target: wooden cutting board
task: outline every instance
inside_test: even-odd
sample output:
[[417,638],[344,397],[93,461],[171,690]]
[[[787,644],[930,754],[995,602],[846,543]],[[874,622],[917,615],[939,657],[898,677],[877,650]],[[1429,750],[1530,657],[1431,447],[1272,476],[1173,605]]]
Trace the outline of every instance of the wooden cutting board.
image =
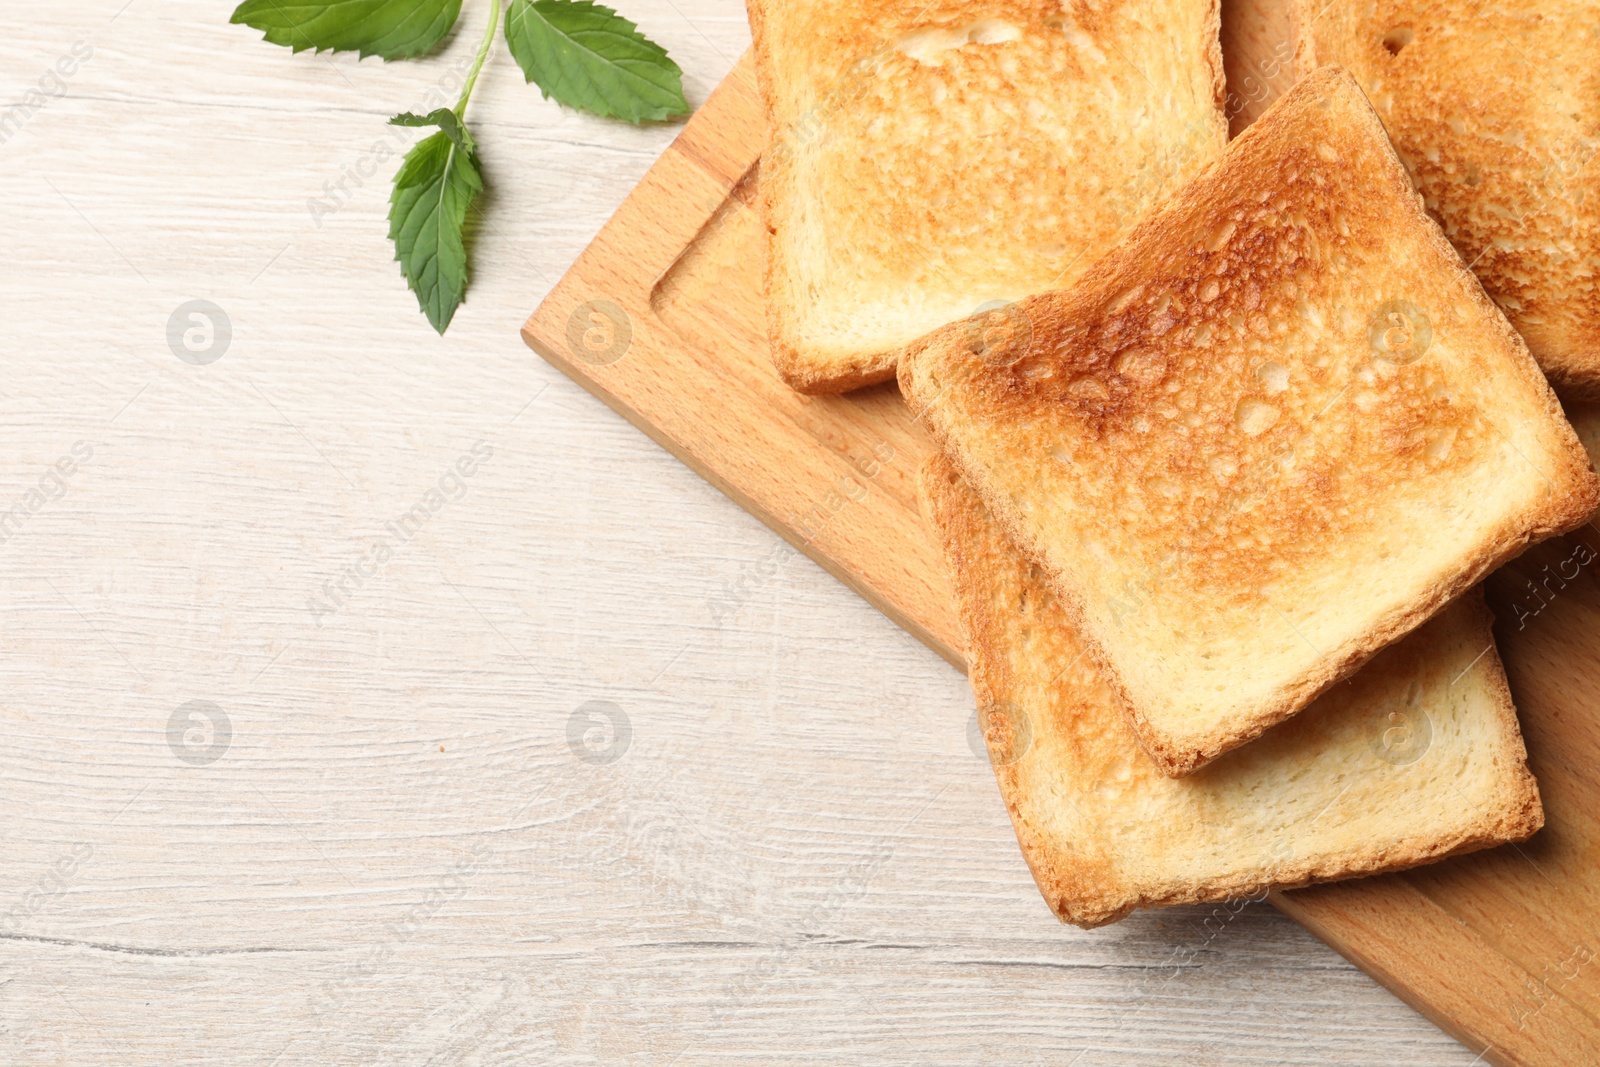
[[[893,384],[838,397],[803,397],[786,388],[768,364],[762,301],[763,252],[753,190],[765,133],[749,55],[744,57],[523,328],[530,346],[952,663],[962,666],[961,643],[945,577],[918,512],[913,480],[930,442],[906,411]],[[1600,1063],[1600,730],[1588,710],[1600,688],[1600,583],[1575,537],[1542,546],[1490,579],[1490,598],[1549,824],[1531,841],[1399,874],[1273,895],[1275,904],[1492,1064]],[[1588,544],[1600,547],[1600,531],[1587,529]]]

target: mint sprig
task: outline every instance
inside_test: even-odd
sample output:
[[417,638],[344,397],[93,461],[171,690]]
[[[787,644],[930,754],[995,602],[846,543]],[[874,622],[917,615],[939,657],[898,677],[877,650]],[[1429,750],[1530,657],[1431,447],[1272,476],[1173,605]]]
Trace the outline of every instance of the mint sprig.
[[528,81],[537,84],[545,96],[565,105],[597,114],[619,117],[635,124],[685,114],[690,110],[682,90],[681,71],[664,50],[638,32],[635,24],[608,8],[585,0],[512,0],[506,23],[506,42]]
[[262,30],[267,41],[299,51],[305,49],[359,52],[361,57],[375,54],[387,60],[411,57],[430,50],[446,36],[459,16],[461,0],[245,0],[234,12],[229,21]]
[[438,332],[443,335],[464,296],[468,280],[467,257],[463,234],[467,212],[484,187],[476,156],[448,133],[443,130],[422,140],[408,153],[395,179],[391,202],[389,235],[395,244],[397,260],[426,317]]
[[[638,32],[635,24],[591,0],[511,0],[505,31],[508,46],[528,81],[537,83],[545,97],[567,106],[639,124],[689,113],[678,67],[661,48]],[[490,19],[457,104],[422,115],[406,112],[389,119],[394,126],[437,129],[408,151],[393,181],[388,227],[403,274],[430,323],[443,335],[465,295],[469,275],[464,221],[485,187],[476,141],[465,122],[466,107],[494,41],[504,0],[490,0]],[[448,35],[460,14],[461,0],[243,0],[230,20],[262,30],[268,42],[299,50],[353,51],[390,60],[426,53]]]
[[405,127],[437,127],[458,147],[469,153],[475,154],[477,149],[475,140],[453,110],[439,107],[425,116],[409,112],[402,113],[391,118],[388,124]]
[[426,317],[442,336],[464,298],[468,280],[468,266],[464,230],[467,212],[484,188],[476,142],[462,118],[493,41],[499,14],[499,0],[492,0],[490,20],[459,100],[453,109],[437,109],[423,117],[407,111],[390,119],[391,124],[414,127],[437,126],[440,131],[419,142],[407,155],[395,177],[391,199],[389,235],[395,246],[397,260]]

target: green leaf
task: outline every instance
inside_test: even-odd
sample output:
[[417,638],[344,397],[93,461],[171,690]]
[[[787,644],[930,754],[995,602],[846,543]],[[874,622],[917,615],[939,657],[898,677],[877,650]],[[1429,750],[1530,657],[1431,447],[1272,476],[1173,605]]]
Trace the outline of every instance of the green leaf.
[[513,0],[506,24],[508,47],[529,81],[537,83],[545,96],[562,104],[604,116],[615,116],[636,124],[688,113],[689,107],[682,90],[681,71],[664,50],[636,31],[636,25],[608,8],[585,0]]
[[477,151],[475,140],[453,110],[446,108],[438,108],[424,116],[409,112],[402,113],[391,118],[389,124],[406,127],[437,127],[443,131],[456,146],[471,154],[475,155]]
[[462,0],[245,0],[234,12],[229,21],[262,30],[268,43],[291,47],[296,52],[306,49],[360,52],[360,57],[376,54],[387,60],[410,57],[428,51],[450,31],[459,14]]
[[484,187],[481,172],[474,154],[443,130],[423,140],[410,150],[396,175],[391,199],[390,234],[403,272],[422,309],[437,332],[443,335],[465,294],[468,276],[463,231],[467,211]]

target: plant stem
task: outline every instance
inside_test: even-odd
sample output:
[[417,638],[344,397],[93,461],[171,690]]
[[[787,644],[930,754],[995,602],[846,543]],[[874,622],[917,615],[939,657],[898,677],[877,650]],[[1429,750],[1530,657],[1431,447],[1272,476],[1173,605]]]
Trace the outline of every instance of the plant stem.
[[490,0],[491,16],[474,63],[467,78],[461,95],[453,110],[459,119],[464,120],[464,113],[478,77],[494,41],[494,37],[498,24],[502,0]]

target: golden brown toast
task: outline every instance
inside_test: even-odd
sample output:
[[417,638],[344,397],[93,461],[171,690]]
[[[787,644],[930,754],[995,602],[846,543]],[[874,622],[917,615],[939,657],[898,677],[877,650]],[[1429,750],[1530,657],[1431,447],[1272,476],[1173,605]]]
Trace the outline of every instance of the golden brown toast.
[[968,314],[985,302],[1010,300],[1076,278],[1149,208],[1219,155],[1226,138],[1217,0],[1000,0],[994,3],[910,0],[851,5],[805,0],[749,0],[748,6],[771,141],[761,165],[760,190],[767,230],[768,325],[774,362],[787,383],[806,393],[837,392],[892,378],[897,350],[936,326]]
[[1047,903],[1062,920],[1087,927],[1117,920],[1136,907],[1235,899],[1269,889],[1392,870],[1528,836],[1542,826],[1543,816],[1480,591],[1471,591],[1413,634],[1380,653],[1361,672],[1249,746],[1184,779],[1167,779],[1145,754],[1040,572],[1018,553],[947,459],[935,456],[922,468],[922,504],[945,550],[968,643],[969,672],[995,772],[1021,848]]
[[1600,11],[1592,0],[1549,0],[1535,4],[1481,3],[1451,0],[1300,0],[1296,15],[1301,70],[1333,62],[1350,70],[1369,97],[1434,217],[1522,336],[1558,391],[1567,396],[1600,398],[1600,167],[1593,158],[1600,147]]
[[1330,67],[1307,76],[1232,144],[1219,162],[1148,218],[1077,285],[939,329],[907,350],[898,369],[904,397],[1022,548],[1041,564],[1152,757],[1167,774],[1184,775],[1287,718],[1527,545],[1582,523],[1600,500],[1600,482],[1527,349],[1423,210],[1367,101],[1349,76]]

